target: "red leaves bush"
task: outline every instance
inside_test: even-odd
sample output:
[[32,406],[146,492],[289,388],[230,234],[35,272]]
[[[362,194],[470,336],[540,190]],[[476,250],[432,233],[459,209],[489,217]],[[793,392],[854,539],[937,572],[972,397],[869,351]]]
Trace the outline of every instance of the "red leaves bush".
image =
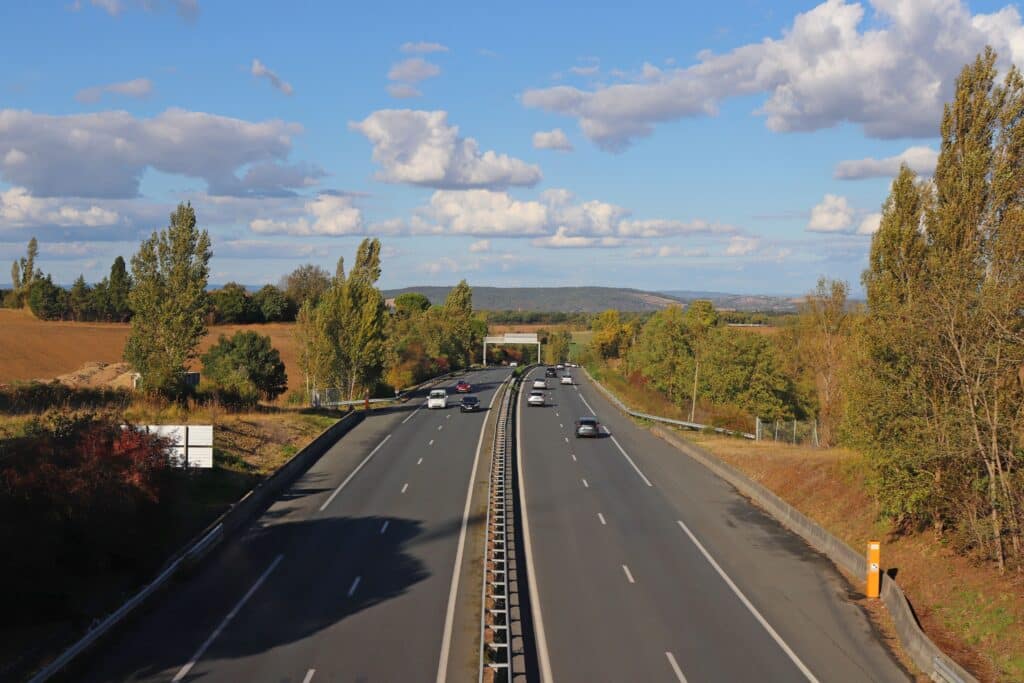
[[0,577],[13,600],[9,606],[16,614],[44,618],[93,616],[89,613],[107,608],[90,600],[90,588],[97,580],[108,582],[127,575],[142,575],[152,571],[154,562],[158,562],[162,497],[173,475],[166,457],[166,444],[149,435],[121,428],[120,421],[109,417],[52,415],[33,422],[23,436],[0,442]]

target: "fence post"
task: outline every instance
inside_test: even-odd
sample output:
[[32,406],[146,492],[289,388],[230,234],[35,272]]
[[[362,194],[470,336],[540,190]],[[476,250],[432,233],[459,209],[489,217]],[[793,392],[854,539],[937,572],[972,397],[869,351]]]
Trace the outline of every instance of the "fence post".
[[755,441],[760,441],[761,433],[761,422],[759,417],[755,417]]
[[778,441],[779,422],[776,418],[774,425],[774,441]]
[[796,445],[797,441],[797,421],[798,420],[794,419],[793,424],[793,444]]

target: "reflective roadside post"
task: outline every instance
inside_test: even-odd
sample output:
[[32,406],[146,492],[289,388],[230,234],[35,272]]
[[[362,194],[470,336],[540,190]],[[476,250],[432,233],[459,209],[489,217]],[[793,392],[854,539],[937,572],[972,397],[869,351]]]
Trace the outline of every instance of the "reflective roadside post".
[[880,541],[871,541],[868,544],[867,557],[866,598],[877,599],[880,593]]

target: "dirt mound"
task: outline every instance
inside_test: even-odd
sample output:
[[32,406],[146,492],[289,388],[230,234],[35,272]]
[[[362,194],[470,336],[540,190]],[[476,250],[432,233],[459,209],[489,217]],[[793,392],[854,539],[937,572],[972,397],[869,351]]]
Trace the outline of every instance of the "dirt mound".
[[115,363],[101,362],[88,362],[76,371],[58,376],[54,379],[69,386],[81,388],[98,388],[102,387],[121,388],[132,388],[132,377],[133,373],[130,364],[122,362]]

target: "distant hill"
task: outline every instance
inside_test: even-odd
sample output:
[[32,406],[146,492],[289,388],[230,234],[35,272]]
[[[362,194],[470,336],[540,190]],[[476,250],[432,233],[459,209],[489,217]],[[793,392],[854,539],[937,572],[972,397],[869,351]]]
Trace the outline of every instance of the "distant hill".
[[[508,288],[473,286],[473,305],[477,310],[515,310],[549,312],[597,312],[607,309],[615,309],[625,311],[650,311],[660,309],[679,301],[671,296],[627,288],[599,287],[554,287]],[[384,295],[389,299],[406,292],[418,292],[428,297],[433,305],[442,304],[451,288],[443,286],[426,286],[385,290]]]
[[746,295],[715,292],[708,292],[677,290],[670,290],[661,293],[664,295],[680,301],[687,302],[697,299],[707,299],[712,301],[716,308],[744,311],[785,312],[791,312],[796,310],[799,302],[803,297],[795,297],[760,295]]

